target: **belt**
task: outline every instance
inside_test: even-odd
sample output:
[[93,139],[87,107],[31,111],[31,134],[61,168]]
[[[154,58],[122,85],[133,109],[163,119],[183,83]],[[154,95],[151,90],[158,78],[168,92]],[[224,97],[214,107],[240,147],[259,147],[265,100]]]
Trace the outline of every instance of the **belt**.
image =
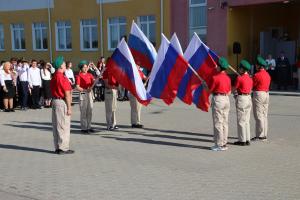
[[57,97],[53,97],[53,100],[64,100],[64,98]]
[[250,95],[250,93],[238,93],[238,95],[246,96]]
[[215,96],[227,96],[229,94],[225,93],[214,93]]

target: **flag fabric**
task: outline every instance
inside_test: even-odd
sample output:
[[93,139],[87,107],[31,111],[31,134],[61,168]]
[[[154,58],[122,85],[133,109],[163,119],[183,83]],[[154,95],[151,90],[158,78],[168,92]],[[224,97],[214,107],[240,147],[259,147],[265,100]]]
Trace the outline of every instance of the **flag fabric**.
[[208,111],[210,107],[210,102],[209,95],[210,97],[210,92],[205,89],[203,85],[203,84],[201,85],[193,91],[193,102],[196,106],[198,108],[202,110],[203,111],[208,112]]
[[140,29],[135,22],[133,22],[131,27],[131,31],[129,35],[128,44],[136,64],[148,70],[151,70],[155,61],[157,54],[156,50],[152,44],[145,35]]
[[[213,75],[217,73],[215,60],[211,56],[208,48],[200,39],[195,33],[189,44],[186,51],[185,50],[184,56],[191,66],[207,84],[210,84]],[[193,74],[192,70],[188,69],[186,73],[180,84],[177,95],[179,99],[186,103],[190,105],[195,101],[196,103],[197,97],[193,98],[193,95],[199,94],[200,91],[204,91],[203,88],[199,88],[198,87],[202,84],[198,77]],[[207,103],[202,102],[201,105],[206,105]],[[204,106],[203,109],[205,111],[207,110]],[[201,98],[198,100],[206,100]],[[197,91],[193,93],[197,88]],[[199,103],[196,105],[200,105]]]
[[135,63],[132,55],[129,48],[124,39],[122,39],[113,53],[107,64],[107,68],[108,68],[110,73],[116,81],[129,91],[130,91],[130,93],[136,97],[139,102],[145,106],[149,104],[151,100],[151,96],[147,93],[143,83],[137,67]]
[[181,46],[178,38],[175,32],[171,38],[170,42],[171,44],[180,55],[183,55],[182,47]]
[[154,63],[152,71],[150,75],[148,89],[147,91],[149,92],[151,96],[156,98],[161,99],[167,104],[169,105],[174,102],[180,82],[184,75],[188,67],[188,63],[177,51],[170,43],[166,37],[162,33],[162,40],[161,45],[158,52],[157,58]]

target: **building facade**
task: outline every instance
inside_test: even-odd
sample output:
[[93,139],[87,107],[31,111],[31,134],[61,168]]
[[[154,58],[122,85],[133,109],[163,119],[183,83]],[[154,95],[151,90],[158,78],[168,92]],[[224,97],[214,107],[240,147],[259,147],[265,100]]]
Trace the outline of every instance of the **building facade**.
[[153,0],[149,1],[133,0],[27,0],[26,2],[19,0],[2,0],[0,3],[0,60],[7,60],[12,57],[24,57],[27,59],[37,58],[35,59],[53,60],[57,55],[63,55],[67,60],[71,60],[76,63],[81,59],[85,59],[95,61],[102,55],[109,57],[116,47],[121,37],[129,35],[132,21],[136,22],[155,46],[160,43],[161,36],[160,32],[164,32],[168,36],[170,36],[170,0]]

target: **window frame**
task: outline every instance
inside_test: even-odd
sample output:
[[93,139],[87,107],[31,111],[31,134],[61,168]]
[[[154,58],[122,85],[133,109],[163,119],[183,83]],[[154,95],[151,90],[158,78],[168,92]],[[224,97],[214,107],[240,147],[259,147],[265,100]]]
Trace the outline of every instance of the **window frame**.
[[[71,34],[72,32],[72,26],[71,21],[67,20],[59,20],[55,22],[55,27],[56,43],[55,41],[56,45],[56,51],[65,51],[67,52],[72,51],[72,48],[67,48],[67,36],[66,32],[68,32],[65,30],[70,29]],[[64,35],[63,39],[65,48],[59,48],[59,41],[58,37],[59,37],[58,31],[59,29],[63,29],[63,35]],[[64,26],[58,26],[58,22],[63,22],[64,24]],[[72,41],[72,34],[71,37],[71,45],[73,48]],[[67,22],[70,22],[70,25],[66,25]]]
[[[97,19],[84,19],[80,20],[80,50],[83,51],[98,51],[99,49],[99,38],[98,27],[98,23]],[[89,41],[91,48],[84,48],[84,46],[83,41],[84,43],[83,36],[83,28],[85,27],[89,28]],[[97,31],[97,37],[98,47],[96,48],[92,48],[92,28],[94,28],[95,27]],[[83,21],[87,21],[88,20],[94,20],[96,21],[96,25],[83,25]]]
[[[14,24],[10,24],[11,32],[11,37],[12,41],[11,39],[12,45],[12,51],[14,51],[21,52],[26,51],[26,44],[25,31],[25,27],[23,23],[16,23]],[[18,49],[15,48],[15,39],[14,35],[15,37],[14,31],[16,30],[18,31],[18,35],[20,38],[19,37],[20,41],[19,46],[22,47],[21,33],[20,35],[20,33],[22,29],[24,33],[24,37],[25,47],[23,50],[22,48]],[[23,25],[23,28],[16,28],[12,27],[15,25]]]
[[[1,22],[0,24],[0,33],[2,33],[3,37],[3,48],[0,47],[0,51],[5,51],[5,39],[4,30],[4,26]],[[0,39],[1,41],[1,37]]]
[[[157,38],[156,37],[156,16],[154,15],[140,15],[142,16],[138,16],[137,19],[137,23],[140,29],[142,30],[141,26],[142,24],[146,24],[147,26],[147,33],[145,33],[143,32],[147,38],[148,38],[150,42],[152,42],[156,43]],[[155,41],[151,41],[150,38],[150,24],[154,24],[155,26],[154,34],[155,36]],[[145,22],[141,22],[141,17],[147,17],[147,21]],[[155,20],[153,21],[154,20],[149,20],[149,18],[150,16],[154,16]]]
[[[192,37],[192,35],[193,35],[195,31],[191,31],[196,29],[200,30],[204,30],[206,33],[204,34],[206,38],[207,34],[207,23],[206,21],[206,26],[194,26],[196,27],[191,26],[191,19],[189,16],[189,36]],[[207,7],[207,0],[204,1],[206,2],[200,3],[196,3],[192,4],[192,0],[189,0],[189,13],[191,12],[191,8],[200,7]],[[189,15],[190,17],[190,14]]]
[[[107,35],[108,41],[107,39],[108,45],[108,51],[113,51],[118,47],[112,47],[111,44],[111,39],[110,35],[111,31],[111,25],[113,26],[117,26],[118,32],[118,34],[119,42],[120,40],[123,35],[120,34],[120,27],[121,25],[125,25],[126,29],[126,33],[125,34],[127,33],[127,20],[125,16],[117,16],[115,17],[111,17],[107,19],[107,32],[108,30],[107,34],[109,35]],[[112,24],[110,24],[109,20],[114,18],[118,18],[118,23]],[[125,18],[125,22],[120,23],[120,18],[123,17]]]
[[[47,46],[47,50],[45,47],[44,49],[43,38],[43,30],[49,31],[48,30],[48,28],[45,23],[41,22],[34,22],[36,23],[32,23],[32,40],[33,50],[36,51],[48,51],[48,45]],[[37,49],[36,46],[36,36],[35,31],[38,30],[39,30],[41,38],[40,43],[41,41],[41,47],[42,47],[41,49]],[[45,26],[43,27],[34,27],[35,24],[40,24]],[[47,43],[48,43],[48,33],[47,35]]]

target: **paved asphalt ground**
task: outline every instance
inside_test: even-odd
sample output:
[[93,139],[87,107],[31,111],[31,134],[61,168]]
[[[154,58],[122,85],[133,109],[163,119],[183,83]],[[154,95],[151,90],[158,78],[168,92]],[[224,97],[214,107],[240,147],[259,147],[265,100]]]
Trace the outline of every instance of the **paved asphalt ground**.
[[[269,121],[270,125],[268,142],[257,142],[248,147],[229,146],[229,150],[225,152],[213,152],[208,149],[212,146],[212,122],[211,113],[200,112],[192,106],[188,106],[178,102],[168,107],[157,101],[142,110],[142,118],[145,129],[130,129],[130,110],[128,102],[118,102],[117,122],[121,128],[118,132],[109,132],[105,130],[104,103],[99,102],[95,103],[93,120],[97,133],[90,135],[84,135],[80,133],[79,113],[78,104],[73,107],[71,146],[76,152],[72,155],[59,155],[53,154],[53,150],[51,126],[51,109],[35,110],[30,110],[26,112],[6,113],[0,112],[0,200],[209,200],[213,199],[228,200],[300,200],[300,97],[271,95]],[[232,98],[230,116],[230,144],[236,140],[236,119],[234,102]],[[252,131],[254,125],[252,116]]]

